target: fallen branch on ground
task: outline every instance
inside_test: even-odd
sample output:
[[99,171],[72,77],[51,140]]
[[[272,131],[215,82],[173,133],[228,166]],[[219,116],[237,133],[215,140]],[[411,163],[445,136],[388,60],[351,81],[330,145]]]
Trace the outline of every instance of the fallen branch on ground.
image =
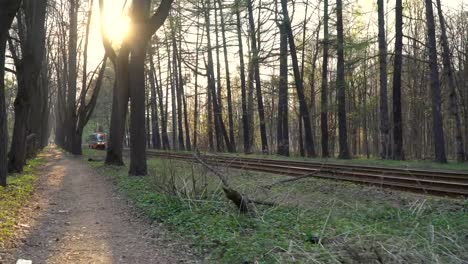
[[223,185],[223,190],[227,198],[233,202],[243,214],[249,212],[248,203],[252,203],[261,205],[276,206],[278,205],[274,202],[260,201],[250,199],[246,196],[231,188],[225,176],[217,170],[211,166],[202,159],[197,150],[193,154],[194,158],[201,164],[217,176],[221,181]]
[[321,172],[321,169],[318,169],[318,170],[312,173],[301,176],[286,179],[277,181],[276,182],[260,187],[263,188],[270,189],[274,186],[285,183],[297,181],[302,179],[309,178]]

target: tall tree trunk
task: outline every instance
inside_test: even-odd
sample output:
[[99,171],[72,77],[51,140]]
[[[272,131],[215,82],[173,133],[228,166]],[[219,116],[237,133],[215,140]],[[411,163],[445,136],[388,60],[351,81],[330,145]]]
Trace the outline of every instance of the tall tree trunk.
[[312,130],[309,109],[306,101],[304,92],[303,83],[301,80],[301,75],[299,69],[296,48],[290,20],[287,7],[287,0],[281,0],[284,21],[288,38],[290,53],[291,55],[293,68],[297,93],[299,102],[300,109],[300,113],[304,125],[305,139],[305,151],[307,156],[314,157],[316,156],[313,138],[312,134]]
[[215,35],[215,39],[216,47],[215,45],[216,55],[216,80],[217,90],[218,104],[221,110],[222,108],[223,110],[223,103],[222,99],[223,95],[222,91],[221,74],[220,52],[219,30],[218,21],[218,15],[217,0],[213,1],[214,17],[215,25],[214,23]]
[[221,0],[217,0],[219,8],[221,20],[221,28],[223,43],[223,49],[225,65],[226,81],[227,100],[228,108],[229,135],[231,145],[232,145],[233,149],[236,149],[235,139],[234,132],[234,126],[232,100],[231,85],[229,64],[227,47],[225,21],[223,12],[223,8]]
[[[152,140],[151,133],[151,129],[152,125],[150,120],[151,104],[151,97],[150,99],[151,93],[151,88],[150,90],[145,92],[145,111],[146,137],[147,149],[151,148]],[[146,78],[145,88],[147,87],[148,82]]]
[[115,65],[115,81],[113,89],[113,100],[112,104],[110,128],[108,142],[105,164],[112,165],[122,166],[124,165],[122,153],[125,136],[125,128],[128,108],[129,96],[129,74],[128,70],[129,66],[129,53],[130,51],[125,42],[120,49]]
[[288,59],[287,35],[284,23],[279,25],[280,33],[280,74],[279,81],[278,104],[277,139],[277,143],[278,147],[277,152],[280,155],[289,156],[289,140],[288,107],[289,109],[288,100]]
[[435,148],[435,161],[443,163],[447,162],[445,150],[445,143],[442,117],[441,110],[441,98],[439,74],[437,60],[437,52],[435,28],[432,0],[426,0],[426,19],[428,35],[428,43],[429,59],[430,71],[431,87],[432,109],[433,132]]
[[152,137],[153,147],[157,149],[161,149],[161,139],[159,127],[159,119],[157,101],[157,85],[159,85],[157,81],[156,80],[156,73],[153,58],[153,54],[150,54],[150,68],[148,73],[151,90],[151,102],[152,124]]
[[[194,102],[194,111],[193,116],[194,120],[193,129],[193,147],[195,150],[198,149],[198,126],[199,104],[198,82],[199,54],[199,50],[200,36],[199,32],[200,28],[200,17],[198,12],[197,14],[197,33],[196,42],[195,69]],[[200,2],[197,0],[197,6]]]
[[17,0],[10,0],[6,1],[2,1],[0,7],[0,186],[6,187],[7,181],[8,158],[7,155],[8,139],[7,120],[4,76],[5,72],[4,68],[5,64],[5,56],[6,44],[8,36],[8,31],[15,16],[19,8],[21,1]]
[[12,141],[9,156],[9,163],[8,168],[10,172],[21,172],[25,163],[26,155],[26,147],[28,143],[28,138],[31,139],[28,123],[31,111],[31,101],[37,98],[32,98],[33,93],[37,86],[43,61],[45,45],[45,23],[47,0],[36,1],[30,0],[26,0],[23,2],[25,17],[25,21],[20,27],[24,26],[24,35],[20,33],[21,43],[21,51],[22,58],[18,59],[16,51],[13,55],[17,71],[18,91],[14,104],[15,118]]
[[396,0],[396,8],[395,6],[396,13],[395,24],[396,30],[394,56],[393,93],[393,143],[393,159],[398,160],[403,160],[404,158],[403,148],[402,107],[401,99],[402,67],[402,59],[403,37],[403,13],[402,0]]
[[172,60],[169,58],[171,53],[169,46],[171,45],[169,43],[166,38],[167,47],[168,63],[168,73],[169,73],[168,77],[170,81],[171,93],[171,115],[172,123],[171,121],[172,127],[172,139],[173,149],[178,151],[179,147],[179,146],[177,142],[178,137],[177,136],[177,115],[176,110],[177,112],[176,97],[176,90],[177,84],[174,82],[178,79],[174,77],[177,76],[174,72],[175,66],[173,66],[174,62],[175,64],[174,53],[172,53]]
[[385,15],[384,0],[378,0],[378,23],[379,31],[378,35],[379,47],[379,59],[380,81],[380,143],[381,141],[380,157],[383,159],[388,159],[390,154],[389,149],[390,151],[389,121],[388,112],[387,83],[387,49],[385,29]]
[[[182,70],[182,39],[179,40],[178,55],[179,74],[180,96],[182,97],[183,111],[184,124],[185,136],[185,148],[187,151],[191,151],[190,129],[188,119],[187,105],[185,92],[184,91],[184,81]],[[179,33],[179,38],[182,38],[182,34],[181,29],[182,25],[178,25]]]
[[73,154],[78,155],[81,150],[81,145],[78,146],[75,136],[77,116],[76,111],[77,76],[77,55],[78,49],[77,45],[78,39],[78,13],[79,5],[78,0],[70,0],[69,21],[69,31],[68,54],[68,79],[67,102],[67,112],[66,127],[67,131],[66,136],[67,146],[67,150]]
[[329,146],[328,123],[328,68],[329,46],[329,34],[328,29],[329,27],[328,22],[329,18],[328,9],[328,0],[324,0],[324,28],[323,51],[322,76],[321,93],[321,137],[322,157],[326,158],[330,156],[329,151]]
[[145,35],[148,29],[146,24],[149,17],[150,0],[136,0],[132,2],[131,14],[132,22],[132,30],[129,37],[130,43],[130,55],[128,71],[129,73],[130,98],[131,102],[130,107],[130,158],[129,175],[134,176],[141,176],[147,174],[146,146],[145,125],[145,72],[144,67],[149,36]]
[[[162,82],[161,69],[161,65],[160,61],[161,61],[159,50],[159,43],[160,42],[156,41],[156,52],[158,64],[159,80],[159,85],[156,86],[158,95],[160,112],[161,118],[161,136],[162,146],[164,150],[169,150],[170,148],[169,137],[168,138],[167,125],[168,120],[167,111],[167,100],[168,94],[166,92],[166,102],[164,105],[163,100],[163,93]],[[154,70],[155,81],[157,82],[156,74],[156,70]],[[166,106],[166,110],[164,110],[164,106]]]
[[59,55],[55,67],[57,86],[56,106],[55,113],[56,117],[55,132],[55,143],[59,146],[63,148],[65,143],[64,126],[65,128],[64,121],[65,118],[64,113],[66,92],[63,77],[61,65],[62,65]]
[[242,114],[243,136],[244,153],[251,153],[250,136],[249,117],[247,105],[247,94],[246,87],[245,68],[243,47],[242,32],[240,14],[239,6],[241,1],[237,1],[235,6],[237,35],[239,48],[240,77],[241,87],[241,96]]
[[460,113],[459,107],[457,103],[457,96],[454,73],[452,67],[450,59],[450,52],[448,38],[447,36],[445,20],[443,14],[441,4],[441,0],[437,0],[437,6],[439,21],[441,28],[442,37],[443,57],[444,72],[447,77],[448,81],[449,91],[449,97],[450,111],[453,116],[455,123],[455,140],[457,161],[462,163],[465,159],[465,153],[464,149],[463,136]]
[[178,55],[178,49],[175,35],[176,31],[173,19],[171,19],[171,31],[173,50],[172,48],[173,56],[173,63],[175,86],[175,91],[177,103],[177,118],[178,138],[178,142],[179,150],[185,150],[184,136],[183,127],[183,118],[182,91],[181,86],[182,88],[182,80],[180,77],[180,73]]
[[342,13],[343,5],[342,0],[337,0],[337,5],[336,9],[337,15],[337,82],[338,112],[339,134],[339,158],[344,159],[349,159],[350,157],[347,135],[346,105],[346,92],[344,56],[344,43],[343,22]]
[[[85,120],[87,113],[86,100],[88,89],[87,75],[88,49],[89,37],[91,21],[93,5],[93,1],[91,1],[89,10],[87,14],[87,19],[84,45],[83,56],[82,81],[81,86],[81,90],[79,100],[79,108],[73,107],[75,113],[73,114],[75,119],[74,129],[73,133],[70,137],[72,141],[72,148],[71,152],[76,155],[82,155],[82,135],[84,127],[87,123],[87,120]],[[74,83],[76,90],[76,79]],[[75,66],[75,70],[78,68]],[[71,111],[71,106],[69,110]]]
[[252,0],[247,0],[248,16],[250,29],[250,33],[252,54],[252,63],[254,74],[256,89],[257,101],[257,105],[259,117],[260,127],[260,131],[262,147],[262,152],[266,154],[268,153],[268,145],[266,129],[264,108],[263,101],[263,97],[261,87],[261,82],[259,64],[259,52],[257,44],[257,39],[254,19],[253,14]]
[[[226,128],[224,124],[222,116],[222,112],[218,104],[218,99],[217,99],[215,83],[214,76],[214,68],[211,42],[210,33],[209,35],[210,29],[210,20],[209,15],[210,5],[210,1],[206,0],[205,15],[206,26],[207,38],[208,60],[207,68],[208,78],[208,85],[210,88],[211,98],[213,106],[215,126],[215,130],[220,134],[221,139],[224,138],[225,144],[229,152],[235,152],[231,145],[229,139]],[[218,151],[220,146],[218,141]]]
[[319,41],[320,36],[321,24],[320,22],[315,33],[316,34],[315,43],[314,49],[312,57],[310,73],[309,77],[310,97],[310,106],[309,106],[311,118],[312,136],[314,140],[315,143],[317,138],[316,129],[317,125],[316,118],[316,95],[315,80],[316,76],[317,62],[319,53],[320,39]]
[[207,116],[208,120],[207,121],[207,130],[208,138],[209,150],[214,153],[215,147],[214,149],[213,130],[213,109],[211,87],[209,81],[210,81],[210,77],[208,75],[207,82],[208,80],[207,91]]
[[[216,3],[216,1],[213,2],[214,15],[215,25],[214,23],[215,34],[216,66],[216,93],[217,103],[221,111],[223,110],[222,96],[221,72],[219,45],[218,22]],[[220,126],[218,122],[218,118],[215,117],[215,132],[217,144],[217,151],[221,153],[224,149],[222,134]],[[213,77],[214,79],[214,74]]]

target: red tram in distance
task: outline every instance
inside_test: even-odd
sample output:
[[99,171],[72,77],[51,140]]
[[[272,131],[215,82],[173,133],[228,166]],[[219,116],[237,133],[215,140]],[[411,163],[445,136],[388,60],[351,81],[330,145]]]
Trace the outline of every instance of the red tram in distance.
[[103,150],[106,149],[107,143],[107,135],[104,133],[92,133],[88,138],[88,144],[89,148],[94,149],[99,149]]

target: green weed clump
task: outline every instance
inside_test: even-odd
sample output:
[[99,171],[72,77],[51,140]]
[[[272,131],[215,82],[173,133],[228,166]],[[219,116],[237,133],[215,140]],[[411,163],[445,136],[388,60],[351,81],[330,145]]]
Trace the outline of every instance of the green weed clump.
[[[233,187],[250,197],[261,199],[274,197],[281,206],[272,207],[262,206],[256,207],[253,214],[243,215],[225,199],[219,186],[219,180],[198,165],[186,162],[152,159],[148,161],[150,175],[145,177],[127,177],[128,168],[107,167],[100,163],[89,163],[102,174],[113,178],[118,189],[125,194],[151,219],[165,224],[173,234],[190,243],[208,263],[468,263],[468,201],[441,199],[432,197],[404,195],[400,199],[400,193],[387,193],[353,184],[316,179],[309,179],[275,187],[266,196],[259,186],[279,180],[280,176],[260,173],[245,173],[234,170],[225,171]],[[88,155],[97,155],[94,151]]]
[[10,175],[7,179],[7,188],[0,186],[0,248],[2,248],[5,242],[13,236],[14,227],[16,223],[19,210],[29,199],[34,189],[34,184],[38,177],[36,170],[39,165],[44,161],[40,156],[34,159],[29,160],[27,166],[24,167],[23,173]]

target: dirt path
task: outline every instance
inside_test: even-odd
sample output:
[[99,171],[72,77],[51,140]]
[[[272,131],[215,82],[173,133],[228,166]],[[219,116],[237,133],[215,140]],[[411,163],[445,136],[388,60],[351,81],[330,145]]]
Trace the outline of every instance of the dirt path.
[[19,258],[32,260],[34,264],[39,263],[191,263],[195,262],[187,247],[171,242],[175,238],[169,238],[163,227],[149,224],[143,217],[139,218],[137,213],[125,199],[116,194],[109,179],[98,175],[79,158],[68,156],[55,149],[51,149],[46,152],[47,164],[41,169],[42,173],[38,186],[30,204],[22,210],[18,229],[19,235],[17,248],[9,251],[6,264]]

